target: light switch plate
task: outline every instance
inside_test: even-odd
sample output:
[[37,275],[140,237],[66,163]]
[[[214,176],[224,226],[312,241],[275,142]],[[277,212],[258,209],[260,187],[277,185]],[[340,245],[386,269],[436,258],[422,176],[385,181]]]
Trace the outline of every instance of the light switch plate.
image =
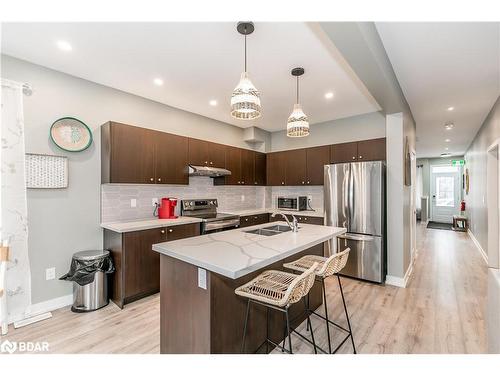
[[135,199],[131,199],[130,202],[130,206],[133,208],[137,207],[137,200]]
[[198,268],[198,287],[206,290],[207,288],[207,277],[206,270],[201,268]]
[[46,280],[51,280],[55,279],[55,268],[53,267],[54,268],[50,268],[46,269]]

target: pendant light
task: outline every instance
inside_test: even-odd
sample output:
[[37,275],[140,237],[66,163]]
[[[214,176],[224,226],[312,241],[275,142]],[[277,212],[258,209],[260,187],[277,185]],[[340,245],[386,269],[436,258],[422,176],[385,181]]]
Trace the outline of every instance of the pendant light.
[[231,116],[236,119],[249,120],[255,119],[261,117],[261,109],[260,94],[248,77],[247,66],[246,40],[248,35],[254,31],[254,24],[251,22],[239,22],[237,25],[237,31],[244,36],[245,40],[244,45],[245,50],[244,57],[244,71],[241,75],[239,82],[232,94],[231,101]]
[[287,124],[287,137],[304,137],[309,135],[309,124],[307,116],[305,115],[299,102],[299,77],[303,75],[305,71],[300,67],[292,69],[291,74],[296,77],[297,81],[296,86],[296,102],[292,112],[288,119]]

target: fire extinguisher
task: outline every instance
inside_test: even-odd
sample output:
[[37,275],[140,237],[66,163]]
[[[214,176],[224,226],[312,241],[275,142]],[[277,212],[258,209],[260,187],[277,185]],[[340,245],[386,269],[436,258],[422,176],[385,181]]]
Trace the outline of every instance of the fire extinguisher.
[[463,212],[465,211],[466,203],[463,199],[460,204],[460,211]]

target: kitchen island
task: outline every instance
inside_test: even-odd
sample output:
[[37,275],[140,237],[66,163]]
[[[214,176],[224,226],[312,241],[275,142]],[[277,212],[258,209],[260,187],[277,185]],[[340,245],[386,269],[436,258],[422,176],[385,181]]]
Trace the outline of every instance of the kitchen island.
[[[297,259],[307,254],[323,255],[323,243],[345,232],[344,228],[302,224],[298,232],[286,231],[288,228],[286,222],[274,222],[238,229],[153,245],[153,250],[160,253],[160,287],[161,353],[240,353],[246,304],[246,300],[235,295],[234,289],[250,280],[265,270],[272,269],[283,270],[283,263]],[[264,340],[266,335],[266,316],[264,307],[255,305],[250,312],[246,346],[247,352],[254,352]],[[278,343],[283,339],[284,318],[282,313],[271,311],[269,337]],[[306,318],[303,310],[305,306],[301,303],[296,303],[290,310],[292,327],[296,327]],[[310,306],[314,309],[322,304],[321,288],[316,284],[310,291]],[[283,231],[270,236],[247,232],[276,225]]]

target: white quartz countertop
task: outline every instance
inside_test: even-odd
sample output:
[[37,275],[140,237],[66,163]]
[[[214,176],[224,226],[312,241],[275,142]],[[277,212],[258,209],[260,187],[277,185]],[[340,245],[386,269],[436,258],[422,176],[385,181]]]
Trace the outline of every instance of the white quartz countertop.
[[301,224],[298,233],[286,232],[272,236],[244,233],[252,229],[261,228],[276,224],[286,225],[286,222],[274,222],[243,228],[220,232],[174,241],[161,243],[153,245],[153,250],[161,254],[172,257],[215,273],[234,279],[241,277],[275,262],[333,238],[347,231],[343,228],[304,224]]
[[179,216],[178,218],[174,219],[142,219],[131,221],[112,222],[106,223],[101,223],[101,227],[110,230],[120,233],[142,230],[172,226],[185,224],[196,223],[200,223],[201,219],[196,218]]
[[285,210],[280,210],[269,208],[254,208],[256,209],[236,210],[220,210],[223,212],[242,216],[255,215],[269,213],[275,213],[292,214],[300,216],[320,217],[324,217],[324,213],[323,210],[314,210],[316,211],[310,210],[299,211]]

